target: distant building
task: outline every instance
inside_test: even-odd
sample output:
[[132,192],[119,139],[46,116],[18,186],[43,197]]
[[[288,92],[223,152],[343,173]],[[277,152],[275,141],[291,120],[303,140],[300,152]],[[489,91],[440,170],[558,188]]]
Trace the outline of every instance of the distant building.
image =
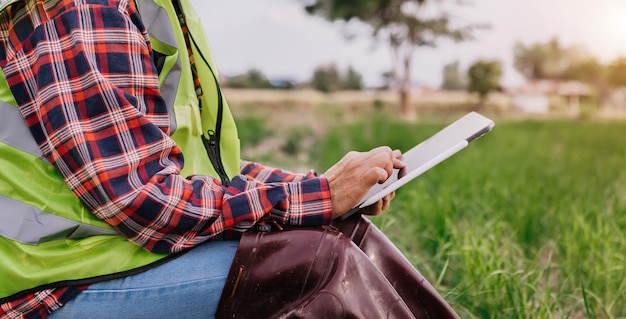
[[511,102],[511,106],[513,110],[518,111],[524,113],[534,113],[539,114],[548,113],[549,109],[549,100],[547,95],[539,92],[516,92],[512,94]]
[[582,82],[574,81],[539,80],[530,82],[522,86],[510,90],[511,96],[512,109],[520,112],[527,113],[543,114],[549,112],[550,108],[550,96],[557,96],[565,98],[567,106],[567,112],[573,115],[578,115],[580,112],[580,98],[592,96],[593,92],[592,87]]

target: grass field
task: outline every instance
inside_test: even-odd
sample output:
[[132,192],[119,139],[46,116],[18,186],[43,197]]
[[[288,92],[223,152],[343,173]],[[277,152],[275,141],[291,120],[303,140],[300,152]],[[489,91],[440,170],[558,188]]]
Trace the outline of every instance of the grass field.
[[[399,190],[389,213],[371,219],[383,229],[418,268],[464,318],[626,318],[626,123],[553,120],[514,120],[499,119],[493,131],[411,183]],[[422,118],[417,124],[404,123],[380,112],[372,111],[341,125],[331,125],[308,148],[300,150],[311,166],[322,172],[349,150],[366,150],[382,144],[405,150],[417,140],[425,138],[453,120],[456,116]]]

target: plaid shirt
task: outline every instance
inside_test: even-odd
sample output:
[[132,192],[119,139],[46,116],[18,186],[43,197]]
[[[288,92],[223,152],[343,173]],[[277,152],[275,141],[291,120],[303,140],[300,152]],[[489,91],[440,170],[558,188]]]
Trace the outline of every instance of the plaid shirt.
[[[306,175],[297,175],[242,161],[241,175],[234,177],[227,188],[210,176],[179,176],[184,160],[180,150],[170,137],[169,116],[159,91],[156,70],[152,62],[149,37],[131,0],[27,0],[14,5],[0,15],[0,64],[27,124],[45,156],[60,172],[72,190],[95,215],[113,226],[125,237],[147,250],[160,253],[180,251],[214,238],[221,232],[233,230],[244,231],[267,214],[281,224],[314,226],[331,223],[331,204],[328,182],[311,172]],[[56,309],[87,287],[83,286],[42,291],[0,306],[0,318],[39,318]]]

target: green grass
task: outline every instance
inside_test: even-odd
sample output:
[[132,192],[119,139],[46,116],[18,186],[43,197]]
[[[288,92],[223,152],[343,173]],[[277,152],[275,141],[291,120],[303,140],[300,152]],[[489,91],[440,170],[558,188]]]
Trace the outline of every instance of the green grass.
[[[493,131],[399,190],[390,210],[381,216],[372,218],[464,318],[626,318],[626,136],[626,122],[612,122],[541,120],[512,121],[496,119],[497,124]],[[332,117],[328,119],[328,110],[311,118],[311,122],[324,123],[326,127],[322,138],[310,149],[302,147],[284,147],[280,150],[295,158],[307,151],[308,165],[322,172],[351,150],[365,151],[382,144],[405,150],[452,122],[458,115],[422,117],[417,124],[408,124],[377,110],[356,117],[332,107]],[[252,117],[239,126],[243,142],[249,138],[255,143],[275,130],[271,123]],[[309,134],[306,127],[298,127],[286,137],[285,143],[297,143],[302,134]],[[272,158],[256,159],[271,165]]]
[[[595,122],[543,120],[514,122],[501,120],[492,132],[476,141],[467,148],[399,190],[390,211],[372,220],[377,223],[464,318],[626,318],[626,122],[601,123]],[[379,145],[387,145],[404,150],[438,130],[454,119],[424,119],[416,124],[403,123],[380,113],[366,115],[359,121],[330,130],[311,152],[314,167],[322,171],[334,163],[348,150],[366,150]]]
[[267,125],[267,120],[263,117],[256,115],[252,116],[243,116],[238,118],[236,122],[239,129],[239,136],[241,143],[242,149],[246,149],[258,145],[263,140],[271,136],[273,132]]

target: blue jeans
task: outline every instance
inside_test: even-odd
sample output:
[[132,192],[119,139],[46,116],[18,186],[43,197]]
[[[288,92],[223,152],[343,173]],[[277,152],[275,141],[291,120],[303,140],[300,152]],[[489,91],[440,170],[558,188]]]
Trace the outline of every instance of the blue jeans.
[[224,284],[238,245],[238,241],[217,241],[202,244],[183,255],[155,268],[139,274],[118,279],[94,284],[60,309],[51,314],[50,319],[87,318],[93,319],[105,318],[214,318]]

